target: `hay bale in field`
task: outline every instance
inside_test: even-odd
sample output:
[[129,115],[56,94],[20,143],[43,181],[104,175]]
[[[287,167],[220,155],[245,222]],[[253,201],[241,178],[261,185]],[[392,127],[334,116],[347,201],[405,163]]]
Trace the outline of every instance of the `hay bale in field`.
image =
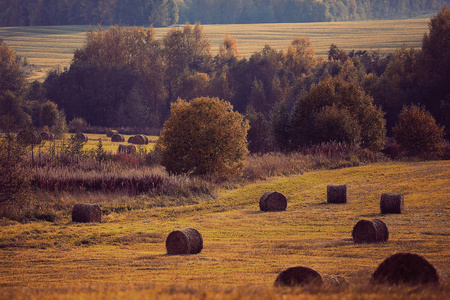
[[287,207],[287,198],[282,194],[278,192],[274,191],[270,191],[263,194],[263,195],[260,199],[259,205],[261,211],[285,211]]
[[101,218],[102,212],[100,207],[96,204],[77,204],[73,207],[72,214],[72,222],[79,222],[83,223],[96,222],[101,222]]
[[395,194],[383,193],[381,196],[380,205],[380,209],[382,214],[402,214],[404,210],[404,199],[403,194]]
[[111,137],[116,134],[118,134],[120,133],[116,130],[108,130],[106,133],[107,137]]
[[149,140],[147,136],[145,135],[141,135],[144,139],[144,144],[147,145],[149,144]]
[[133,145],[126,145],[120,144],[118,147],[118,153],[133,154],[137,153],[136,152],[136,147]]
[[176,230],[171,232],[168,236],[166,240],[166,244],[167,254],[170,255],[193,254],[200,253],[203,247],[203,239],[201,234],[196,229],[188,228],[184,230]]
[[42,131],[40,134],[40,138],[43,140],[49,141],[53,140],[53,134],[51,132],[47,131]]
[[124,142],[125,140],[123,136],[124,135],[119,134],[115,134],[111,137],[111,141],[114,142]]
[[353,228],[352,235],[353,241],[356,243],[377,243],[386,242],[389,236],[388,229],[385,223],[379,219],[375,219],[371,221],[367,220],[359,220]]
[[317,285],[322,285],[323,281],[321,275],[316,271],[310,268],[306,267],[299,266],[297,267],[292,267],[285,270],[280,273],[277,277],[274,283],[274,286],[279,287],[283,286],[287,286],[291,287],[294,286]]
[[42,139],[40,136],[40,135],[33,131],[29,130],[22,130],[18,132],[16,138],[19,143],[27,145],[36,145],[40,143],[41,143]]
[[327,188],[327,203],[338,204],[343,204],[347,203],[347,185],[328,185]]
[[145,144],[145,139],[143,135],[135,135],[134,138],[134,144],[143,145]]
[[405,284],[410,285],[433,284],[439,284],[439,276],[434,266],[421,256],[416,254],[406,253],[397,253],[384,260],[378,267],[374,273],[372,274],[371,283],[378,284],[385,284],[394,285]]
[[134,140],[135,138],[135,136],[132,136],[128,138],[127,142],[131,144],[135,144]]
[[75,135],[75,138],[80,141],[84,142],[88,142],[88,136],[85,134],[81,132],[77,132]]

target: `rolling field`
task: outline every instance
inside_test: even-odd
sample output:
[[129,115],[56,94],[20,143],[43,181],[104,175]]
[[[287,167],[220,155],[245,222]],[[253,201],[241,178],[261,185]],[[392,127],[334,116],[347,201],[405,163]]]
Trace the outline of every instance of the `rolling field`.
[[[226,34],[237,37],[240,54],[244,57],[250,57],[252,53],[261,50],[266,44],[278,50],[286,49],[292,40],[297,36],[310,38],[318,55],[326,55],[332,42],[344,50],[379,50],[383,52],[392,52],[403,45],[409,47],[420,48],[424,33],[428,31],[428,25],[429,19],[408,19],[404,20],[370,21],[322,23],[262,24],[230,25],[204,25],[204,29],[211,42],[213,55],[215,55]],[[20,55],[27,58],[28,62],[37,67],[30,70],[29,79],[44,80],[46,72],[59,66],[61,68],[69,66],[74,50],[83,46],[88,26],[56,26],[44,27],[6,27],[0,28],[0,37]],[[157,38],[161,38],[165,35],[169,28],[155,28]]]
[[[313,299],[411,299],[445,299],[450,291],[450,161],[408,163],[379,163],[366,166],[328,171],[309,172],[299,176],[275,178],[267,181],[250,184],[236,189],[219,191],[218,198],[212,201],[188,206],[140,210],[104,215],[102,223],[92,224],[71,223],[69,211],[56,223],[40,222],[21,224],[5,220],[1,221],[0,242],[0,299],[67,299],[74,298],[97,299]],[[410,252],[422,255],[435,266],[441,277],[442,286],[438,288],[405,287],[401,288],[373,287],[368,284],[371,274],[385,258],[397,252]],[[350,285],[339,288],[273,289],[273,283],[279,272],[286,268],[299,265],[313,268],[322,274],[344,276]],[[172,230],[194,227],[203,234],[204,250],[198,255],[167,256],[165,248],[165,239]],[[380,244],[354,244],[351,239],[351,230],[358,220],[379,218],[387,224],[390,233],[388,242]],[[382,192],[403,193],[405,198],[405,213],[400,215],[380,215],[379,200]],[[287,212],[259,212],[259,198],[265,191],[281,191],[288,199]],[[331,205],[326,203],[326,188],[327,184],[348,184],[348,205]]]

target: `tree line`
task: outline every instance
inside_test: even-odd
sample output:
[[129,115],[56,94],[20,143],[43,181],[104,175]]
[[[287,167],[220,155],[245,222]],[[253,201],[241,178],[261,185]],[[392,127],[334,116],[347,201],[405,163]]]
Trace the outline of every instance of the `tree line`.
[[0,0],[0,26],[37,26],[46,25],[117,24],[133,26],[138,25],[168,26],[174,24],[188,22],[192,23],[213,24],[292,22],[311,22],[406,18],[436,12],[446,3],[450,3],[448,0],[399,0],[395,1],[379,0],[247,0],[98,0]]
[[[50,72],[44,83],[27,84],[12,50],[5,45],[1,46],[0,118],[4,131],[6,124],[17,128],[31,122],[36,126],[54,126],[62,115],[68,120],[82,120],[93,126],[114,127],[128,126],[141,127],[161,127],[170,115],[170,105],[180,99],[189,100],[200,97],[216,97],[232,104],[235,110],[246,116],[250,126],[248,137],[250,152],[260,152],[278,150],[288,151],[314,144],[333,141],[357,145],[377,151],[384,147],[386,134],[392,136],[402,108],[413,104],[430,112],[440,125],[444,125],[446,137],[450,137],[450,40],[444,37],[450,36],[450,11],[446,6],[429,22],[429,32],[424,36],[421,50],[403,47],[391,54],[383,55],[375,51],[344,51],[331,44],[327,57],[317,57],[311,42],[305,38],[295,38],[287,49],[279,51],[267,46],[247,59],[240,57],[236,39],[226,35],[218,53],[212,55],[210,44],[200,24],[187,24],[181,28],[173,28],[160,40],[156,39],[152,28],[133,28],[114,26],[105,31],[101,27],[89,30],[85,46],[76,51],[70,68]],[[46,121],[52,105],[65,112]]]

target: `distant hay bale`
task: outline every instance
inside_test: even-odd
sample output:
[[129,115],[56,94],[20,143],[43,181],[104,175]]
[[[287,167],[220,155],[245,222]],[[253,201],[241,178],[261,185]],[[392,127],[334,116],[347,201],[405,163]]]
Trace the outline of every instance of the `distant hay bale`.
[[29,145],[36,145],[40,143],[41,143],[42,139],[40,136],[40,135],[33,131],[27,130],[22,130],[18,132],[16,138],[19,143]]
[[120,144],[118,147],[118,153],[133,154],[137,153],[136,152],[136,147],[133,145],[126,145]]
[[389,235],[388,228],[384,222],[378,219],[371,220],[373,221],[365,220],[359,220],[353,228],[352,235],[353,241],[356,243],[376,243],[387,242]]
[[123,136],[124,135],[119,134],[115,134],[111,137],[111,141],[114,142],[124,142],[125,140]]
[[81,132],[77,132],[75,135],[75,138],[80,141],[84,142],[88,142],[88,136],[85,134]]
[[40,138],[43,140],[49,141],[53,140],[53,134],[51,132],[47,131],[42,131],[40,134]]
[[295,286],[316,285],[322,285],[323,281],[321,275],[316,271],[310,268],[306,267],[299,266],[297,267],[292,267],[285,270],[280,273],[277,277],[273,285],[277,287],[287,286],[291,287]]
[[404,199],[403,194],[394,194],[384,193],[381,195],[380,206],[381,214],[402,214],[404,210]]
[[343,204],[347,203],[347,185],[328,185],[327,188],[327,203],[338,204]]
[[192,228],[188,228],[184,230],[176,230],[171,232],[168,236],[166,240],[166,244],[167,254],[170,255],[195,254],[200,253],[203,248],[203,240],[202,236],[198,230]]
[[128,138],[127,142],[131,144],[135,144],[134,140],[135,138],[135,136],[132,136]]
[[135,135],[133,141],[134,144],[143,145],[145,144],[145,139],[143,135]]
[[264,194],[263,195],[260,199],[260,204],[259,202],[260,210],[263,211],[285,211],[287,207],[287,198],[282,194],[278,192],[273,191],[269,191]]
[[323,282],[327,285],[331,287],[340,287],[347,286],[348,284],[347,280],[343,277],[341,276],[327,275],[327,274],[322,276]]
[[375,284],[384,284],[395,285],[404,284],[411,285],[434,284],[439,284],[439,276],[434,266],[421,256],[416,254],[406,253],[398,253],[389,257],[383,261],[372,275],[371,282]]
[[101,222],[101,218],[102,212],[100,207],[96,204],[77,204],[73,207],[72,214],[72,222],[88,223],[91,222]]
[[149,144],[149,139],[146,135],[142,135],[142,136],[144,139],[144,144],[147,145]]
[[106,133],[107,137],[111,137],[116,134],[118,134],[120,133],[116,130],[108,130]]

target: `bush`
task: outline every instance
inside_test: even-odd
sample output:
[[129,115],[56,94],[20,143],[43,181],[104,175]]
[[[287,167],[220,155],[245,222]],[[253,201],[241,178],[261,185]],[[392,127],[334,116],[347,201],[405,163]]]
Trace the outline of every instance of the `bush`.
[[243,166],[243,162],[248,153],[246,136],[249,125],[242,115],[233,111],[232,105],[228,102],[215,98],[201,97],[188,102],[180,99],[171,106],[171,116],[165,123],[159,142],[161,149],[161,162],[168,172],[176,174],[209,175],[220,177],[225,177],[239,172]]
[[414,105],[407,107],[405,106],[399,115],[397,123],[393,129],[394,136],[406,156],[417,156],[423,158],[435,158],[444,154],[444,142],[443,138],[444,132],[444,128],[438,125],[432,115],[422,107]]

